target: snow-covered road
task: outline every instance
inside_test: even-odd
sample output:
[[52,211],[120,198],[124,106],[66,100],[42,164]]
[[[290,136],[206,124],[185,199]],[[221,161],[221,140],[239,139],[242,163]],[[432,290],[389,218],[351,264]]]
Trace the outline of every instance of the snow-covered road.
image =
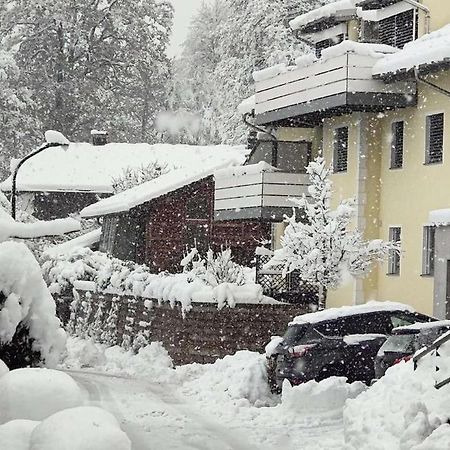
[[236,428],[232,429],[219,423],[199,410],[193,402],[179,394],[175,386],[166,387],[160,384],[106,374],[78,371],[67,371],[89,395],[89,404],[103,407],[115,415],[132,441],[134,450],[166,449],[231,450],[261,450],[261,446],[252,444],[249,440],[244,431]]

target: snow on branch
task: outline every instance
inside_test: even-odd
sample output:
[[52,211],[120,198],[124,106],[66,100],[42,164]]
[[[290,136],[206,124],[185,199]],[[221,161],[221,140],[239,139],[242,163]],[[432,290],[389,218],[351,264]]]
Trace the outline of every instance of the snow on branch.
[[332,183],[329,177],[332,170],[326,164],[321,157],[310,163],[307,169],[311,184],[308,189],[309,197],[293,199],[294,205],[294,211],[292,217],[285,218],[288,225],[282,238],[282,248],[276,251],[268,266],[284,265],[284,273],[298,271],[302,280],[318,285],[326,289],[336,289],[341,286],[347,274],[357,277],[366,275],[374,262],[383,260],[392,252],[399,251],[399,243],[392,243],[379,240],[366,241],[360,232],[352,228],[352,222],[355,216],[355,201],[351,199],[343,200],[335,210],[331,210]]
[[16,222],[12,220],[4,219],[0,219],[0,242],[10,238],[18,238],[29,239],[50,236],[57,236],[72,232],[81,230],[81,225],[79,221],[71,218],[66,218],[64,219],[58,219],[50,221],[39,221],[31,223],[26,223]]

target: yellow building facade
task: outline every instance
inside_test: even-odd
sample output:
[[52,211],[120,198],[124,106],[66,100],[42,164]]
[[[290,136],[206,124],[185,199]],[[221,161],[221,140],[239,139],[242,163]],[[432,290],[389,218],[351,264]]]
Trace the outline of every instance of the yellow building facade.
[[[442,0],[379,0],[354,1],[354,8],[337,9],[330,15],[329,7],[323,14],[318,10],[295,19],[290,25],[304,40],[315,46],[318,59],[314,64],[281,71],[270,79],[260,80],[256,83],[255,117],[257,125],[268,127],[280,142],[310,142],[311,158],[321,153],[329,163],[336,167],[336,137],[339,129],[346,128],[347,150],[345,170],[337,169],[332,176],[335,206],[341,199],[356,198],[356,214],[355,225],[367,239],[392,240],[396,236],[401,238],[401,254],[399,260],[376,265],[366,278],[349,281],[338,290],[327,292],[327,307],[364,303],[370,300],[389,300],[406,302],[421,312],[444,318],[450,316],[446,305],[450,297],[450,234],[429,220],[431,211],[450,209],[450,67],[447,62],[450,50],[427,61],[427,54],[420,55],[417,65],[408,65],[408,52],[413,55],[416,41],[418,54],[436,50],[423,37],[446,27],[450,22],[450,8],[443,6]],[[385,70],[381,75],[375,70],[383,56],[395,65],[404,58],[405,68]],[[284,225],[280,222],[274,226],[274,248],[279,247]],[[401,147],[401,161],[393,162],[394,140],[396,152]],[[393,53],[392,46],[398,46],[398,53]],[[440,45],[442,38],[438,36],[435,42]],[[359,41],[355,47],[348,41]]]

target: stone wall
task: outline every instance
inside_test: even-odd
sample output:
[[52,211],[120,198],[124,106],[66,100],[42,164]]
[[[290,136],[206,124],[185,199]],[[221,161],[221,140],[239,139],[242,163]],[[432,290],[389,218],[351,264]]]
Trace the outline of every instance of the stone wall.
[[[116,296],[105,294],[85,293],[81,292],[78,311],[73,315],[70,326],[77,323],[85,328],[93,324],[99,304],[102,304],[104,315],[102,322],[102,329],[113,328],[117,331],[114,343],[127,346],[140,334],[146,336],[149,341],[161,341],[176,365],[191,363],[209,363],[240,350],[263,352],[266,344],[273,335],[283,334],[289,322],[294,316],[307,312],[307,307],[302,305],[239,305],[234,308],[225,308],[219,311],[216,304],[194,303],[192,310],[183,318],[180,307],[171,308],[168,304],[158,305],[157,301],[151,302],[153,306],[143,300],[125,296]],[[73,300],[72,296],[62,296],[57,301],[59,315],[67,325],[70,315],[70,305]],[[107,316],[113,302],[119,307],[115,326]],[[90,314],[86,321],[86,303],[90,303]]]

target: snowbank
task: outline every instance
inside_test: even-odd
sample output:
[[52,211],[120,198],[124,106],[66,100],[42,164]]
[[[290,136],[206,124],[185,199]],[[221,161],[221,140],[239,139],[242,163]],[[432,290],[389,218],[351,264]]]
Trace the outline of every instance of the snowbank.
[[350,306],[345,306],[337,308],[332,308],[312,313],[305,314],[295,317],[293,321],[288,325],[307,323],[315,323],[327,320],[333,320],[342,317],[379,311],[405,311],[414,312],[414,310],[408,305],[402,303],[386,301],[370,301],[365,304]]
[[[158,144],[153,145],[145,144],[114,143],[98,146],[87,143],[71,143],[66,152],[59,147],[51,148],[34,157],[22,167],[17,182],[19,191],[85,191],[101,193],[113,193],[112,180],[122,175],[125,169],[144,166],[157,162],[167,165],[169,170],[185,168],[195,171],[199,168],[222,164],[230,160],[237,160],[243,162],[248,151],[242,146],[213,145],[209,146],[201,146]],[[0,189],[6,191],[11,190],[11,176],[0,185]]]
[[56,365],[65,346],[66,335],[56,314],[56,309],[54,301],[42,277],[40,266],[30,251],[24,244],[13,242],[2,242],[0,246],[0,290],[6,298],[0,309],[0,342],[7,343],[11,342],[19,324],[24,323],[29,330],[29,336],[34,339],[33,349],[39,352],[47,365],[52,366]]
[[68,375],[62,372],[48,369],[18,369],[9,372],[1,378],[0,387],[0,423],[5,423],[14,420],[42,420],[54,413],[61,410],[81,405],[82,401],[82,393],[76,382]]
[[295,18],[288,23],[293,30],[297,30],[315,21],[328,18],[332,16],[336,16],[343,15],[348,16],[356,14],[355,0],[342,0],[325,5]]
[[[450,391],[449,385],[437,390],[434,386],[437,377],[445,378],[450,375],[450,344],[445,344],[440,349],[441,359],[430,354],[419,361],[419,367],[415,372],[412,361],[401,363],[389,368],[385,376],[357,398],[348,402],[344,410],[345,439],[349,449],[380,450],[384,449],[397,450],[441,449],[449,448],[450,434],[447,422],[450,417],[448,402]],[[442,367],[440,371],[436,373],[436,362]]]
[[39,423],[38,421],[26,420],[13,420],[0,426],[0,448],[7,450],[29,450],[30,446],[30,440],[32,432]]
[[347,383],[346,378],[340,377],[331,377],[320,382],[312,381],[292,387],[287,380],[283,385],[282,398],[282,404],[280,408],[284,411],[289,411],[294,412],[300,415],[319,413],[325,413],[330,416],[342,417],[342,411],[347,400],[355,398],[366,389],[366,385],[360,382],[355,382],[351,384]]
[[407,71],[425,65],[443,62],[450,58],[450,25],[447,25],[438,30],[423,36],[417,40],[406,44],[403,49],[394,55],[387,56],[376,63],[373,69],[373,75],[385,75],[391,73],[395,73],[403,70]]
[[115,417],[110,413],[100,408],[94,407],[79,407],[61,411],[51,416],[35,427],[31,435],[30,450],[86,450],[90,449],[95,450],[131,450],[131,443],[128,437],[121,429]]

